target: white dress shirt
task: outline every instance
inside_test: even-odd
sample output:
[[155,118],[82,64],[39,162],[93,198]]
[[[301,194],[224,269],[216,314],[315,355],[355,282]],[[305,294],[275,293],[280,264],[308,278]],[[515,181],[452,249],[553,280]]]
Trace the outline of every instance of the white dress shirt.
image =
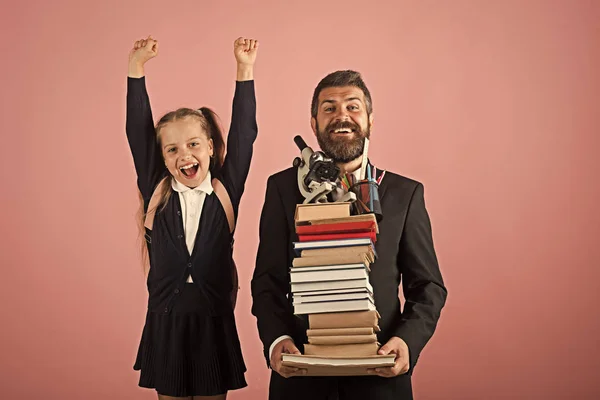
[[[210,195],[213,191],[211,180],[211,174],[209,170],[207,175],[200,185],[195,188],[190,188],[177,181],[174,177],[172,180],[172,188],[178,192],[181,206],[182,218],[186,243],[190,256],[192,253],[199,225],[200,218],[205,200],[206,195]],[[187,281],[189,283],[194,283],[190,274]]]

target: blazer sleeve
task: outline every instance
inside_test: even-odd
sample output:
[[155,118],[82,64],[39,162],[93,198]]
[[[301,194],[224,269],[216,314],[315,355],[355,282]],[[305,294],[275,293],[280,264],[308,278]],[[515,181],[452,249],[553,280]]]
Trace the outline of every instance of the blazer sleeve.
[[445,304],[447,296],[447,291],[443,281],[434,248],[430,219],[424,203],[424,188],[422,184],[418,183],[412,195],[408,210],[403,233],[399,246],[398,261],[398,267],[402,276],[402,284],[405,300],[404,309],[399,323],[395,331],[395,335],[403,339],[408,346],[410,359],[410,371],[412,371],[422,350],[434,333],[442,309]]
[[126,133],[131,152],[133,157],[137,178],[137,184],[145,203],[146,207],[154,190],[160,179],[166,172],[166,168],[162,162],[162,158],[159,146],[156,140],[156,135],[153,123],[153,119],[148,94],[146,90],[145,77],[139,78],[134,78],[128,77],[127,82],[127,98]]
[[253,302],[252,307],[252,314],[256,316],[259,334],[264,347],[264,355],[269,366],[269,348],[276,339],[284,335],[292,335],[294,324],[294,316],[291,304],[287,297],[290,287],[288,270],[291,266],[290,249],[290,235],[281,195],[273,176],[268,179],[265,200],[261,214],[259,230],[259,244],[255,268],[251,284]]
[[258,134],[258,130],[256,118],[256,104],[254,80],[249,81],[236,81],[236,87],[233,101],[231,123],[227,139],[227,151],[222,170],[223,183],[227,189],[231,199],[236,219],[238,214],[239,205],[245,187],[245,183],[248,175],[253,153],[253,146]]

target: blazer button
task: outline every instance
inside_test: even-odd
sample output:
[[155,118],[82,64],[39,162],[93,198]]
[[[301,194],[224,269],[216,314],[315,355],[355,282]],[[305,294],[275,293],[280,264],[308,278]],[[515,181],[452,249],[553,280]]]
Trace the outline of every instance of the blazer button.
[[182,239],[183,237],[183,235],[178,235],[177,237],[178,239]]
[[187,265],[190,269],[192,267],[192,263],[188,263]]
[[168,307],[165,307],[164,312],[167,313],[168,313]]
[[179,293],[179,289],[178,288],[174,290],[174,293],[177,294]]
[[177,215],[180,216],[181,216],[181,211],[177,211]]

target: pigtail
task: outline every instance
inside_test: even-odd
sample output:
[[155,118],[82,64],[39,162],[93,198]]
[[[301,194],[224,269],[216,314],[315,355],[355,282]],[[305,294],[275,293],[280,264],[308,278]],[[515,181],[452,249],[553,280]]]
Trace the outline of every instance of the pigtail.
[[216,113],[207,107],[202,107],[198,109],[206,121],[207,129],[210,138],[212,139],[214,148],[214,154],[211,159],[210,170],[212,175],[218,175],[223,165],[225,150],[225,144],[221,126],[220,125]]

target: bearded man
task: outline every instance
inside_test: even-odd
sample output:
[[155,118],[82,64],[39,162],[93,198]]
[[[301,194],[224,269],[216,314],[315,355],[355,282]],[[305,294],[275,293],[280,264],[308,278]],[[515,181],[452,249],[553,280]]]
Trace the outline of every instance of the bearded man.
[[[272,369],[269,390],[269,400],[294,400],[413,399],[411,377],[421,352],[432,336],[447,298],[447,292],[442,278],[433,244],[430,219],[425,206],[423,185],[417,181],[389,172],[377,172],[375,178],[380,181],[379,194],[383,219],[379,223],[379,232],[376,244],[377,260],[372,264],[369,279],[372,286],[376,306],[380,315],[378,341],[383,344],[378,354],[396,354],[395,366],[370,370],[371,375],[354,377],[305,377],[306,370],[282,366],[282,353],[300,354],[306,341],[307,317],[294,315],[289,272],[294,256],[292,242],[298,241],[294,221],[295,207],[304,200],[298,188],[296,166],[269,176],[260,223],[260,239],[255,269],[252,281],[253,313],[257,319],[258,328],[268,366]],[[314,92],[311,109],[311,127],[323,152],[335,161],[342,174],[353,173],[357,179],[360,170],[365,139],[370,137],[373,120],[373,109],[371,95],[359,72],[346,70],[331,73],[321,80]],[[405,300],[402,308],[398,297],[401,283]]]

